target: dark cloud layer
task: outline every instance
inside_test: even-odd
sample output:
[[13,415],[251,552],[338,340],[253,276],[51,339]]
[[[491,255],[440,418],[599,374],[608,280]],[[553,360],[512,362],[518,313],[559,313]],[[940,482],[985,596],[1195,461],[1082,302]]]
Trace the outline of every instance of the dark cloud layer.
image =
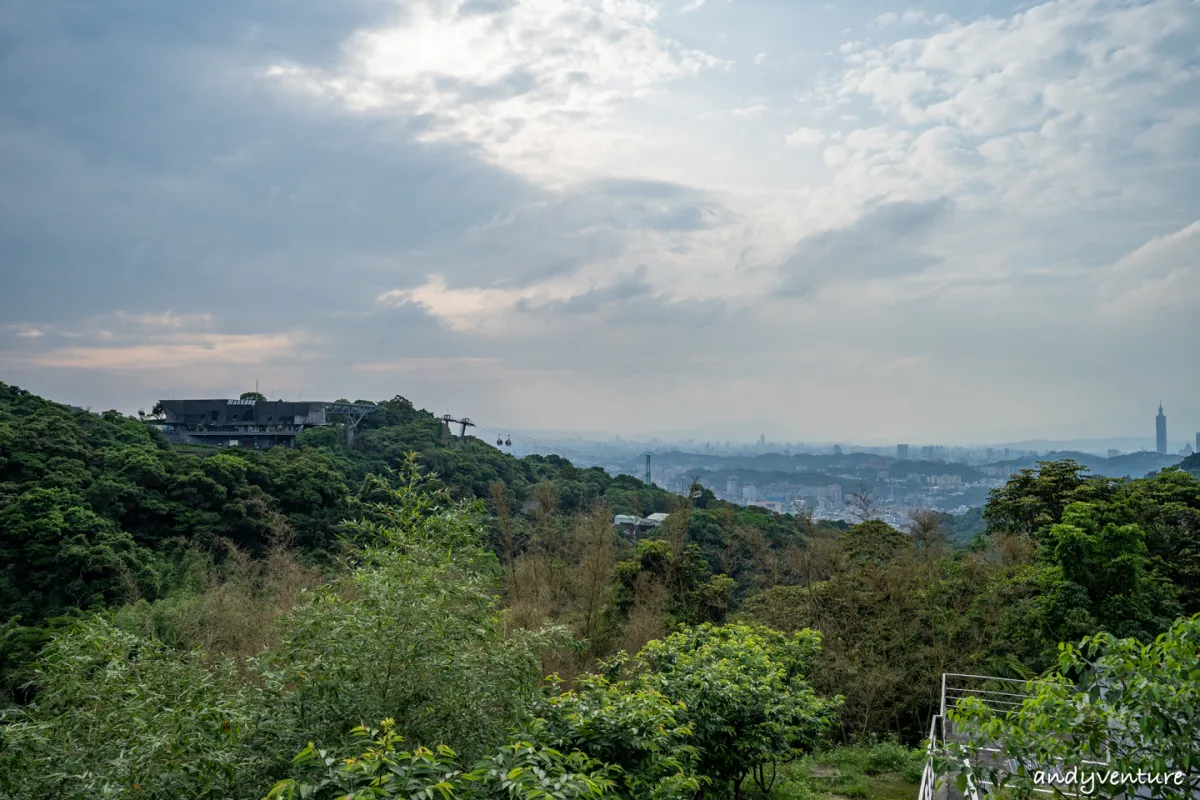
[[[333,4],[257,0],[208,4],[54,3],[7,7],[2,23],[9,45],[0,69],[0,231],[8,284],[0,300],[0,315],[9,320],[64,323],[117,309],[213,311],[230,330],[265,329],[368,307],[379,293],[439,273],[452,285],[528,285],[619,254],[628,230],[694,230],[715,224],[727,215],[716,201],[702,192],[668,184],[610,182],[565,193],[549,193],[484,162],[467,145],[420,143],[424,120],[337,113],[317,101],[290,99],[261,75],[274,62],[292,59],[320,67],[336,59],[343,41],[353,30],[396,13],[394,5],[366,0]],[[505,81],[504,92],[519,92],[529,79],[518,72]]]
[[[461,147],[424,145],[413,141],[421,123],[331,115],[318,106],[284,101],[259,76],[274,56],[319,58],[382,4],[353,3],[340,7],[268,2],[190,6],[162,4],[135,15],[133,5],[51,4],[16,20],[10,6],[6,26],[22,33],[0,68],[4,103],[0,112],[0,236],[11,275],[0,305],[4,318],[41,321],[77,318],[116,308],[211,310],[228,317],[257,315],[268,325],[308,312],[357,305],[400,280],[419,277],[424,267],[407,255],[434,246],[538,193],[521,180],[482,163]],[[387,263],[381,274],[362,265]]]
[[922,270],[938,262],[939,258],[923,249],[927,235],[952,212],[953,204],[947,197],[927,202],[903,201],[878,203],[868,208],[864,215],[848,226],[816,234],[799,241],[780,267],[783,274],[782,294],[795,296],[804,295],[830,281],[844,281],[897,276]]

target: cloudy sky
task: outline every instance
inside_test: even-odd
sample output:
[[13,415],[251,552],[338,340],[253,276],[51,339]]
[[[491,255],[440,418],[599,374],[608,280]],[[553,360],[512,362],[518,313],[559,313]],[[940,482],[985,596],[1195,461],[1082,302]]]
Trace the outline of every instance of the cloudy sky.
[[161,397],[224,396],[255,386],[284,398],[407,398],[433,411],[466,415],[491,427],[830,440],[986,441],[1153,434],[1153,411],[1163,401],[1175,450],[1200,426],[1200,0],[1059,0],[1043,3],[858,0],[218,0],[195,4],[124,0],[0,1],[0,379],[65,402],[133,411]]

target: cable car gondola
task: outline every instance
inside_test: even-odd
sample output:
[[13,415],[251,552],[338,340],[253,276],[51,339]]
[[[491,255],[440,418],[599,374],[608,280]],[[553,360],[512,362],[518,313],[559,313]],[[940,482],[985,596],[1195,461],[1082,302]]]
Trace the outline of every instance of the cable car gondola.
[[502,439],[498,438],[496,442],[497,447],[498,446],[502,446],[504,443]]
[[505,446],[511,447],[512,443],[511,438],[507,438],[505,442]]

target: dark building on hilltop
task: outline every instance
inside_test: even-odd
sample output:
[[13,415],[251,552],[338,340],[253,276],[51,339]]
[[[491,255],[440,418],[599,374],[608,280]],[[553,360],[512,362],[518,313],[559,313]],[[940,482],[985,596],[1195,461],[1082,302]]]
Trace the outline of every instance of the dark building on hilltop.
[[370,405],[354,404],[338,404],[318,401],[300,402],[258,399],[196,399],[192,400],[160,400],[164,416],[155,422],[170,441],[180,444],[195,444],[248,447],[254,449],[268,449],[277,445],[294,446],[297,435],[308,429],[329,424],[327,414],[343,414],[347,423],[347,440],[351,439],[354,428],[364,415],[376,407]]
[[1156,419],[1156,452],[1161,455],[1167,454],[1167,436],[1166,419],[1161,402]]

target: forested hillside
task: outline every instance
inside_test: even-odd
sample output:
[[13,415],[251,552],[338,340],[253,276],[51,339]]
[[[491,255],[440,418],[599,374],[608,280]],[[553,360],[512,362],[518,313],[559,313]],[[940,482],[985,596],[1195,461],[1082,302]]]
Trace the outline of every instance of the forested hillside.
[[[189,550],[223,561],[230,547],[255,559],[279,544],[295,549],[314,565],[327,564],[337,551],[338,523],[361,513],[361,505],[377,498],[390,473],[412,452],[421,469],[436,476],[430,488],[445,489],[454,500],[485,500],[493,552],[514,557],[544,550],[552,556],[572,516],[603,503],[611,515],[668,512],[679,498],[630,476],[612,477],[600,468],[581,470],[557,456],[515,458],[469,436],[463,447],[442,447],[441,422],[398,396],[363,421],[353,450],[345,450],[341,431],[333,427],[307,431],[297,449],[275,448],[266,453],[235,449],[172,448],[154,427],[111,411],[98,416],[51,402],[0,383],[0,624],[8,623],[6,638],[0,641],[0,672],[11,674],[60,617],[80,609],[165,597],[188,582]],[[814,526],[807,520],[728,505],[703,494],[689,523],[691,547],[671,557],[681,576],[669,607],[687,619],[712,616],[696,596],[724,611],[760,585],[774,583],[794,569]],[[629,542],[621,554],[658,565],[653,548],[638,556]],[[639,572],[626,564],[626,580],[632,588]],[[11,691],[17,679],[9,677],[2,686]],[[712,579],[723,572],[734,582]],[[690,609],[681,597],[694,595]]]
[[[79,412],[0,384],[0,655],[7,709],[0,718],[0,797],[339,797],[374,784],[374,796],[496,798],[810,796],[815,758],[905,780],[937,700],[942,671],[1033,678],[1059,665],[1059,644],[1103,633],[1146,643],[1200,608],[1200,480],[1178,468],[1138,481],[1093,477],[1073,461],[1048,462],[1014,476],[983,509],[986,532],[966,551],[947,545],[957,535],[941,514],[918,515],[907,532],[872,519],[850,527],[724,504],[697,487],[688,498],[551,457],[514,458],[477,439],[443,448],[440,421],[397,396],[364,421],[352,450],[335,427],[309,431],[296,449],[177,451],[141,420]],[[613,513],[671,512],[664,525],[637,538],[613,528]],[[865,797],[864,783],[838,789]]]

